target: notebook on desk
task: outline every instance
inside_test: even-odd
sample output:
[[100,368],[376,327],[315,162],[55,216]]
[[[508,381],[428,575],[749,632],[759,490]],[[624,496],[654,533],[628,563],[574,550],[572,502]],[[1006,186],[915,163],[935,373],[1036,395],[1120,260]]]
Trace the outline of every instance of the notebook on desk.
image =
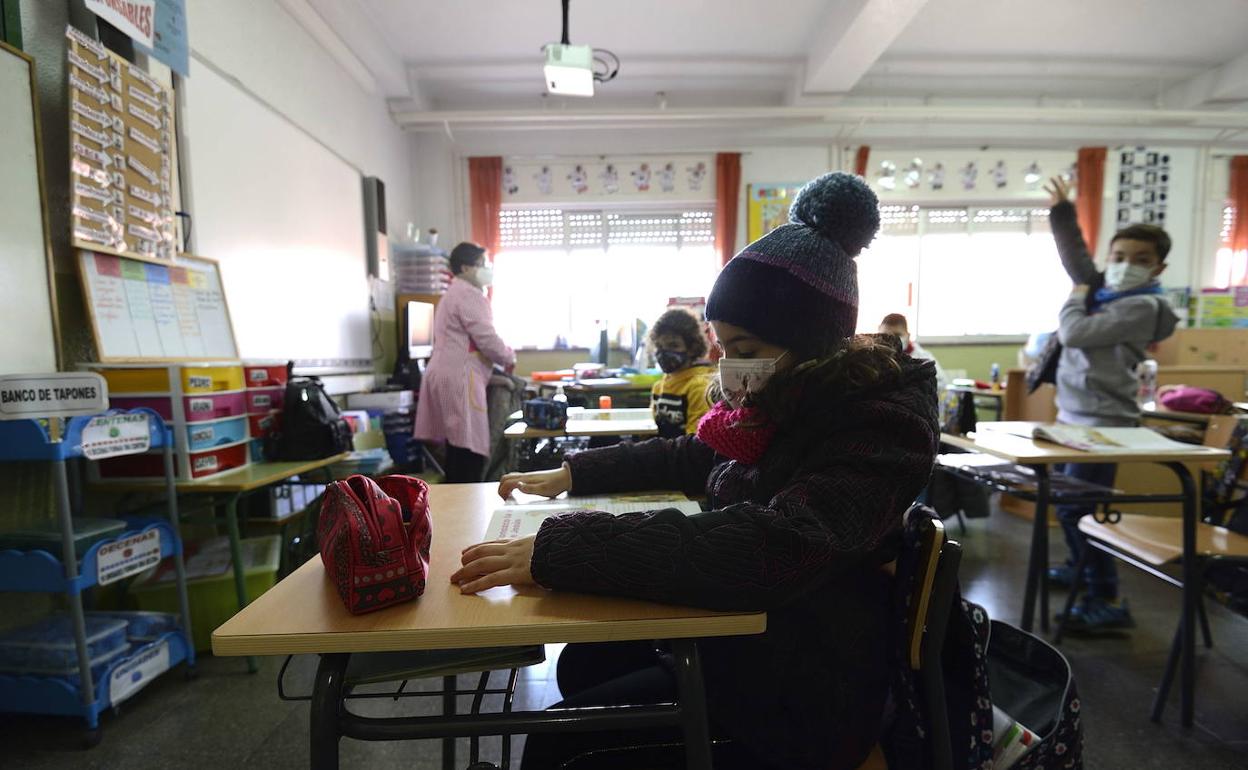
[[1092,453],[1113,453],[1132,450],[1144,452],[1191,452],[1191,445],[1172,440],[1149,428],[1139,427],[1098,427],[1056,424],[1035,425],[1025,437],[1047,441],[1071,448]]
[[485,534],[486,540],[515,538],[535,534],[545,519],[560,513],[582,510],[604,511],[615,515],[661,509],[674,508],[688,515],[701,512],[700,504],[676,493],[644,493],[593,497],[564,498],[537,502],[510,502],[494,511]]

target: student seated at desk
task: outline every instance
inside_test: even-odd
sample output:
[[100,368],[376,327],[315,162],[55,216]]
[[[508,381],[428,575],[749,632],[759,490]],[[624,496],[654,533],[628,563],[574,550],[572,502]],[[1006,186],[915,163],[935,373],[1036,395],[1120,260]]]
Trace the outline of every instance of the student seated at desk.
[[906,355],[918,360],[929,360],[935,365],[938,392],[943,390],[947,384],[947,378],[935,357],[918,343],[909,332],[907,318],[901,313],[892,313],[885,316],[880,323],[878,330],[879,334],[888,334],[897,336]]
[[702,361],[708,351],[707,341],[700,321],[690,312],[682,308],[672,308],[663,313],[655,323],[649,334],[649,342],[654,349],[656,362],[664,374],[652,389],[651,409],[661,437],[672,438],[695,433],[700,419],[710,408],[707,393],[714,370]]
[[[896,557],[903,514],[930,476],[938,443],[933,365],[911,359],[874,337],[855,337],[858,295],[855,257],[873,238],[880,224],[876,197],[859,178],[834,172],[809,183],[792,203],[791,221],[746,247],[723,268],[708,299],[707,312],[722,351],[718,386],[724,395],[690,436],[584,451],[556,470],[505,476],[498,490],[506,498],[514,490],[550,496],[665,489],[706,496],[711,510],[688,516],[672,509],[622,515],[585,511],[550,517],[535,536],[480,544],[467,549],[452,580],[467,594],[506,584],[613,595],[702,608],[768,611],[766,633],[704,640],[700,642],[713,736],[731,739],[715,766],[831,770],[859,767],[878,738],[889,688],[888,639],[890,578],[881,567]],[[664,658],[645,642],[567,646],[557,664],[563,706],[661,702],[675,697],[676,687]],[[591,748],[681,740],[677,729],[640,732],[532,735],[527,740],[523,768],[550,768]]]
[[[1164,297],[1157,278],[1165,268],[1172,240],[1162,228],[1145,224],[1131,225],[1113,235],[1105,273],[1098,271],[1082,235],[1065,181],[1055,177],[1046,188],[1052,198],[1050,224],[1063,266],[1076,286],[1060,311],[1058,337],[1063,347],[1055,374],[1059,422],[1093,426],[1134,426],[1140,424],[1135,367],[1145,359],[1148,346],[1169,337],[1177,326],[1177,317]],[[1126,602],[1118,602],[1118,581],[1114,559],[1102,551],[1092,550],[1086,572],[1087,594],[1072,612],[1066,626],[1067,630],[1090,631],[1131,626],[1132,621]],[[1073,567],[1087,540],[1078,528],[1078,519],[1093,512],[1093,506],[1063,505],[1056,509],[1070,551],[1066,564],[1049,569],[1049,583],[1069,587],[1073,581]],[[1067,464],[1058,470],[1070,476],[1104,486],[1113,486],[1116,470],[1115,464]]]

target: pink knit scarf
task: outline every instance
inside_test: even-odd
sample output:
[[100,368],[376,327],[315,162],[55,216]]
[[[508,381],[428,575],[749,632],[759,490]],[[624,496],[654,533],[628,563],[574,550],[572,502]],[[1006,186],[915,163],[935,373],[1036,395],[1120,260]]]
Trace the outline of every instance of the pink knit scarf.
[[734,409],[725,402],[721,401],[705,414],[698,424],[696,436],[719,454],[747,465],[755,465],[767,450],[776,432],[775,426],[769,423],[756,407]]

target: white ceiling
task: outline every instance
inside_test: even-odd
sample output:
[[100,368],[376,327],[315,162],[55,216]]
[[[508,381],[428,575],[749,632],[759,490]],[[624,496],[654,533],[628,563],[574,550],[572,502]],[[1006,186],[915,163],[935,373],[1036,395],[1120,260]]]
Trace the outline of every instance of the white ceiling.
[[397,119],[410,126],[462,123],[465,112],[516,113],[761,109],[797,120],[802,108],[928,105],[1158,110],[1248,110],[1248,0],[745,0],[572,0],[570,41],[613,51],[623,62],[617,80],[600,85],[593,100],[547,98],[543,95],[541,46],[560,37],[560,1],[548,0],[278,0],[364,84],[390,100]]

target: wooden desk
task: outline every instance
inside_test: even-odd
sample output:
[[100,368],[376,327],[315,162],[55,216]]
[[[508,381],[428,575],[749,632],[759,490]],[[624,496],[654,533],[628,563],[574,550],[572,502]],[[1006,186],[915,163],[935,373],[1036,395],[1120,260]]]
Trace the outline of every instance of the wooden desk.
[[[699,717],[695,688],[702,685],[694,637],[758,634],[766,629],[765,613],[720,612],[663,605],[637,600],[548,591],[540,588],[497,587],[476,595],[463,596],[448,578],[458,566],[462,549],[482,539],[493,511],[501,505],[494,484],[434,485],[429,492],[433,534],[429,578],[425,594],[414,601],[357,617],[347,613],[319,558],[314,558],[213,632],[213,652],[218,655],[263,655],[323,653],[312,703],[326,702],[325,692],[345,668],[349,652],[466,648],[553,643],[656,639],[673,640],[682,688],[682,713],[691,749],[701,737],[709,768],[709,746],[705,740],[705,712]],[[518,732],[559,729],[558,725],[534,713],[532,724],[518,725],[515,720],[526,715],[513,712],[509,723]],[[482,725],[469,734],[486,735],[493,718],[505,715],[478,715]],[[312,735],[314,765],[328,749]],[[692,767],[700,752],[689,751]],[[701,728],[688,720],[701,719]]]
[[[1047,631],[1049,617],[1047,595],[1048,540],[1047,511],[1050,500],[1049,464],[1062,463],[1162,463],[1178,476],[1181,488],[1179,495],[1149,495],[1111,494],[1101,498],[1080,498],[1080,504],[1151,502],[1181,502],[1183,510],[1183,548],[1182,569],[1185,576],[1196,569],[1196,530],[1198,491],[1185,462],[1206,462],[1229,458],[1228,450],[1194,445],[1185,451],[1157,452],[1124,450],[1119,452],[1085,452],[1017,435],[1019,431],[1027,433],[1038,423],[980,423],[974,438],[942,435],[942,442],[968,451],[985,453],[1031,469],[1036,475],[1035,511],[1021,627],[1030,632],[1033,625],[1038,592],[1042,628]],[[1193,580],[1183,580],[1181,665],[1182,722],[1186,727],[1192,725],[1194,685],[1194,625],[1198,597]]]
[[1178,411],[1168,409],[1156,403],[1147,403],[1141,407],[1141,416],[1143,417],[1204,426],[1208,424],[1213,415]]
[[627,436],[650,437],[658,435],[658,429],[649,409],[614,409],[608,410],[580,409],[573,407],[568,410],[568,422],[563,430],[547,430],[530,427],[522,421],[513,423],[504,432],[505,438],[518,440],[572,436]]
[[1002,420],[1004,413],[1004,404],[1006,397],[1006,389],[983,389],[965,386],[951,386],[946,386],[946,391],[960,394],[964,397],[969,396],[973,399],[978,396],[990,399],[993,403],[996,420]]
[[[219,474],[206,479],[177,481],[175,487],[178,493],[193,495],[223,495],[222,506],[226,523],[233,569],[236,597],[239,609],[246,608],[248,601],[241,551],[241,537],[238,516],[238,504],[243,496],[302,475],[320,471],[346,458],[349,453],[342,453],[321,459],[300,461],[253,463],[243,468]],[[160,480],[118,480],[98,481],[98,488],[121,491],[158,492],[164,490],[164,482]],[[254,672],[257,668],[254,659],[248,659],[249,670]]]

